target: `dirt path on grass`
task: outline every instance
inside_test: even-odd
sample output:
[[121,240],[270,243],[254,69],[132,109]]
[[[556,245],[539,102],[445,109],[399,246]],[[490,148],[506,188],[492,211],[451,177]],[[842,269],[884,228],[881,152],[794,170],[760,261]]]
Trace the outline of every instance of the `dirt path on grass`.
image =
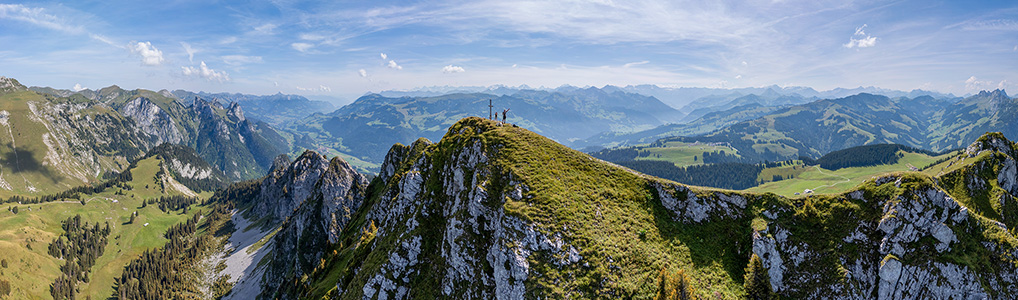
[[826,173],[825,174],[819,166],[814,166],[817,170],[817,171],[823,175],[827,175],[839,177],[843,179],[843,181],[836,182],[836,183],[818,186],[812,189],[814,192],[819,189],[821,188],[828,187],[832,187],[838,184],[846,183],[852,181],[848,178],[840,175]]

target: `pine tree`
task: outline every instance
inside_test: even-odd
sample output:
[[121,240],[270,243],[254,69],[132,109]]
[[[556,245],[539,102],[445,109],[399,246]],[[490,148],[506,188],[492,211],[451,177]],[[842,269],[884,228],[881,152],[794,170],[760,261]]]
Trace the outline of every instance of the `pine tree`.
[[770,283],[769,276],[766,270],[763,266],[762,261],[754,252],[745,270],[744,285],[747,299],[762,300],[767,300],[776,298],[776,296],[773,292]]
[[680,270],[673,275],[668,272],[666,268],[662,268],[659,274],[658,291],[655,300],[691,300],[696,299],[694,291],[690,283],[690,278],[685,274],[684,270]]

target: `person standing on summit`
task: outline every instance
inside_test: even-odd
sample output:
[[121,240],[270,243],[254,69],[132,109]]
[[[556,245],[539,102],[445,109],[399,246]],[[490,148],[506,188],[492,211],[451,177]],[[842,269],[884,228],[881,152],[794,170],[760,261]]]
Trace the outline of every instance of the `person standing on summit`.
[[506,122],[506,118],[507,112],[511,109],[507,108],[503,110],[502,115],[502,122],[504,123]]

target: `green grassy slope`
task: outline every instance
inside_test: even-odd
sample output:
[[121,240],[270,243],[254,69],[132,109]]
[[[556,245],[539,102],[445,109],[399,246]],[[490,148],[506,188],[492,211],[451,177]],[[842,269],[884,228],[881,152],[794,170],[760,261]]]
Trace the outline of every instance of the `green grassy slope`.
[[29,91],[0,93],[0,164],[0,197],[5,198],[14,195],[34,196],[57,192],[86,183],[97,181],[105,171],[120,170],[126,167],[128,160],[141,154],[145,147],[143,139],[132,127],[133,123],[106,106],[83,104],[75,98],[58,98]]
[[[955,152],[935,157],[920,153],[902,152],[904,156],[895,164],[880,165],[876,166],[843,168],[838,170],[829,170],[816,166],[786,166],[764,169],[757,180],[768,181],[761,185],[745,190],[746,192],[763,193],[769,192],[788,197],[799,197],[793,193],[802,193],[806,189],[810,189],[819,194],[833,194],[846,192],[856,187],[864,181],[887,173],[912,171],[911,166],[919,169],[923,168],[938,160],[954,156]],[[773,175],[792,176],[794,178],[778,181],[772,181]]]
[[[59,275],[59,266],[64,263],[46,253],[47,245],[61,233],[60,221],[78,214],[87,222],[109,222],[112,230],[104,254],[98,258],[90,276],[90,283],[79,283],[79,296],[89,295],[94,299],[104,299],[113,294],[113,281],[115,276],[119,276],[126,264],[147,249],[162,246],[166,241],[162,234],[171,226],[185,220],[199,210],[194,208],[187,214],[180,214],[180,211],[168,213],[159,210],[157,204],[142,208],[142,201],[166,195],[179,195],[180,193],[172,189],[164,191],[155,176],[159,169],[159,159],[152,157],[139,161],[132,171],[133,181],[129,182],[131,190],[112,188],[98,194],[81,196],[87,203],[71,202],[53,202],[27,205],[9,204],[0,205],[0,250],[9,263],[8,269],[0,269],[0,276],[9,279],[13,288],[12,299],[45,299],[50,297],[49,286]],[[136,210],[139,214],[134,223],[126,224]],[[19,214],[14,214],[6,209],[13,206],[19,207]],[[205,193],[200,197],[208,198],[210,193]]]

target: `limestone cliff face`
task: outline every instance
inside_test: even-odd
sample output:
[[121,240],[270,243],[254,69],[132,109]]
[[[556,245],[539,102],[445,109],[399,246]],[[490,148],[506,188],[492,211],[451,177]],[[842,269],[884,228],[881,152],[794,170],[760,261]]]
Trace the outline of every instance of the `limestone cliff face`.
[[260,217],[268,217],[274,222],[284,221],[299,206],[315,192],[315,188],[321,177],[329,167],[329,161],[322,155],[312,151],[306,151],[287,167],[275,170],[262,180],[260,193],[255,201],[256,205],[253,209],[252,215]]
[[[262,282],[262,290],[267,292],[263,296],[272,298],[288,278],[299,278],[315,270],[329,245],[337,243],[339,235],[351,220],[353,213],[359,209],[364,202],[368,183],[367,178],[357,172],[347,163],[339,157],[334,157],[323,170],[320,161],[324,158],[309,150],[292,164],[289,173],[296,184],[291,185],[294,189],[293,197],[310,193],[302,202],[296,203],[296,209],[286,219],[273,239],[273,256],[267,267]],[[273,186],[263,186],[263,190]]]
[[[795,298],[899,299],[992,298],[1016,287],[1018,280],[1015,257],[1018,251],[998,241],[978,239],[970,234],[1003,225],[971,214],[968,209],[928,182],[923,182],[914,177],[881,177],[872,182],[877,188],[895,191],[887,196],[861,190],[843,195],[844,201],[869,206],[880,218],[868,218],[864,216],[841,216],[855,221],[856,226],[835,236],[816,237],[808,230],[793,231],[789,227],[803,225],[794,223],[796,211],[778,207],[766,210],[762,213],[771,225],[753,233],[753,252],[762,258],[769,273],[772,287],[781,294]],[[960,263],[950,256],[962,254],[986,256],[993,268],[981,269]],[[822,244],[831,242],[855,251],[832,258]],[[827,272],[833,265],[841,269],[833,275]],[[981,282],[989,283],[985,289]]]
[[184,141],[184,137],[177,125],[170,115],[148,99],[143,97],[138,97],[130,101],[120,108],[120,113],[133,119],[143,132],[147,133],[153,140],[153,144],[170,143],[178,144]]

